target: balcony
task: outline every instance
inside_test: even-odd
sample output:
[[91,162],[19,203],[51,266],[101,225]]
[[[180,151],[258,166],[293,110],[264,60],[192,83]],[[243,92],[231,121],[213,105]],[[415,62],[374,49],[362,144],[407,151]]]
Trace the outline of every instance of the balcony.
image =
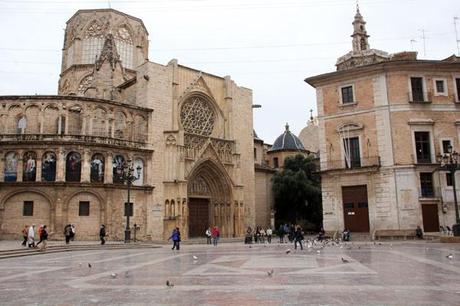
[[436,187],[428,185],[421,185],[423,186],[419,186],[419,200],[422,201],[429,201],[438,200],[442,198],[442,192],[440,187]]
[[321,172],[339,170],[353,170],[366,169],[376,167],[380,167],[381,163],[380,162],[380,156],[373,156],[371,157],[363,157],[358,161],[352,161],[350,166],[346,164],[345,160],[335,160],[325,161],[321,162]]
[[141,149],[146,147],[146,142],[141,142],[133,141],[108,137],[85,135],[68,135],[46,134],[0,134],[0,142],[4,144],[9,144],[7,143],[16,144],[19,142],[26,143],[68,143],[83,144],[87,145],[89,144],[107,146],[123,147],[137,149]]
[[408,99],[409,103],[420,104],[428,104],[432,103],[432,94],[431,92],[423,91],[416,91],[412,92],[408,92]]

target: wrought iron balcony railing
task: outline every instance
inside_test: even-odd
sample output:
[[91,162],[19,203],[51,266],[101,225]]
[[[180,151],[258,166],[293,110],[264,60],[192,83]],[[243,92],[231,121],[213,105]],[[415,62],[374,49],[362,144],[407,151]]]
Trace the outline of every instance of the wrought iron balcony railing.
[[380,162],[380,156],[372,156],[370,157],[361,157],[360,160],[352,160],[349,164],[344,160],[337,160],[323,161],[320,163],[321,167],[321,171],[340,170],[348,170],[365,168],[372,167],[380,167],[381,163]]

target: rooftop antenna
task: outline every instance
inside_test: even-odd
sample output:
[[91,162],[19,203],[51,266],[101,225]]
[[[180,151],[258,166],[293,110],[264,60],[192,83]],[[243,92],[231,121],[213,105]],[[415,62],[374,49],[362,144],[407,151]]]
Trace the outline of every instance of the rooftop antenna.
[[422,32],[422,37],[421,37],[423,41],[423,47],[424,53],[424,57],[426,57],[426,34],[425,36],[426,30],[424,29],[420,29],[418,30]]
[[459,45],[460,41],[458,37],[457,24],[457,20],[459,20],[459,18],[455,16],[454,18],[453,16],[454,21],[455,35],[456,39],[457,51],[457,56],[460,56],[460,47]]

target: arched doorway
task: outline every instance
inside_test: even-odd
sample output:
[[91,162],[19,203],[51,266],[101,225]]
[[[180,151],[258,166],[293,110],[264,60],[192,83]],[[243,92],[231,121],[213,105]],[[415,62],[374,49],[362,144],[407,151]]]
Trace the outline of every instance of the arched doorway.
[[189,177],[187,189],[188,195],[188,223],[189,237],[203,237],[207,227],[212,226],[218,226],[222,237],[231,237],[235,236],[234,213],[232,205],[232,183],[227,173],[212,160],[206,160],[197,165]]

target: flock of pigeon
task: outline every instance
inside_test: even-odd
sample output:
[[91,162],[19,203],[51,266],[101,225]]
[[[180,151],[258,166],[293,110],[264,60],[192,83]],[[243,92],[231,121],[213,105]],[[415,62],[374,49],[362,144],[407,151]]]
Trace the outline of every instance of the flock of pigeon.
[[[361,249],[361,247],[375,246],[379,246],[384,245],[380,242],[366,243],[358,245],[353,245],[353,243],[342,242],[341,240],[326,240],[320,241],[315,239],[313,240],[305,240],[305,245],[308,251],[316,250],[317,253],[320,254],[322,249],[328,246],[343,248],[349,250],[354,248]],[[174,287],[174,284],[170,280],[166,280],[166,287],[170,289]],[[267,272],[267,276],[271,278],[274,274],[274,270],[272,269]],[[350,263],[350,260],[341,257],[341,261],[345,264]],[[110,276],[113,280],[118,277],[118,273],[111,273]],[[454,255],[451,253],[446,256],[450,261],[454,258]],[[194,254],[192,257],[194,263],[198,262],[198,257]],[[125,279],[130,277],[129,271],[126,271],[124,275]],[[289,248],[285,250],[285,254],[289,254],[293,251]],[[87,263],[89,273],[92,267],[91,263]],[[82,267],[83,263],[79,263],[79,267]],[[389,246],[391,249],[392,245],[390,242]],[[249,248],[253,248],[250,245]]]

